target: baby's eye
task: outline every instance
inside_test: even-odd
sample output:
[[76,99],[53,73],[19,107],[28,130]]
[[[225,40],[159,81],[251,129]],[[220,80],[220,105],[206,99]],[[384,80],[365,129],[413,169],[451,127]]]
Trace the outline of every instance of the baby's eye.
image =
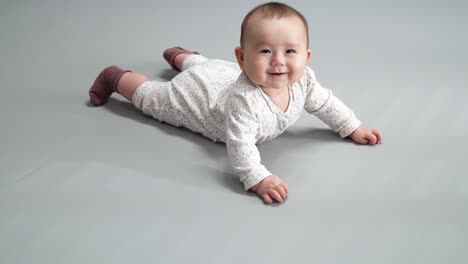
[[270,50],[266,49],[264,49],[259,52],[261,53],[271,53]]
[[287,54],[291,54],[296,53],[296,51],[292,49],[290,49],[286,51]]

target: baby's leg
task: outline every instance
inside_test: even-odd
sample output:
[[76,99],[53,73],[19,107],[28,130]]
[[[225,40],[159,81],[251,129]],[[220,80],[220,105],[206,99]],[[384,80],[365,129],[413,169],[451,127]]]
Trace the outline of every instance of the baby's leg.
[[175,67],[179,68],[177,69],[182,69],[182,71],[184,70],[183,67],[183,63],[188,56],[193,55],[191,54],[181,54],[177,55],[174,59],[174,63]]
[[174,48],[169,48],[164,51],[163,56],[173,69],[177,71],[182,71],[194,65],[203,61],[204,61],[208,60],[202,56],[195,56],[199,58],[189,65],[184,65],[184,62],[187,57],[191,55],[199,55],[200,53],[193,51],[187,50],[181,47],[172,47]]
[[144,82],[149,80],[147,77],[141,74],[122,69],[116,66],[110,66],[101,71],[89,91],[90,100],[93,104],[97,106],[105,104],[112,93],[117,92],[121,94],[130,101],[135,90]]
[[177,57],[181,57],[180,59],[180,63],[182,71],[184,71],[189,68],[195,65],[203,62],[208,60],[207,58],[201,55],[191,54],[182,54]]
[[118,83],[117,88],[117,92],[119,93],[129,101],[132,102],[132,97],[134,93],[139,86],[145,82],[150,80],[149,78],[142,74],[133,72],[128,72],[123,74]]

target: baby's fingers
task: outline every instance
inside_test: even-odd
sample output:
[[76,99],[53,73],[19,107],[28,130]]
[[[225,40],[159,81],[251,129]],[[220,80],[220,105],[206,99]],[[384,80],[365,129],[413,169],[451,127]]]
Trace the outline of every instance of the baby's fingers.
[[278,185],[273,188],[279,193],[283,200],[284,199],[285,199],[287,195],[286,190],[280,185]]
[[372,132],[376,137],[377,139],[377,143],[380,144],[382,140],[382,137],[380,131],[379,131],[375,129],[373,129]]
[[367,139],[369,145],[370,144],[372,145],[377,143],[377,138],[373,133],[369,133],[365,138]]
[[267,194],[263,194],[262,197],[265,203],[266,202],[268,204],[274,203],[273,202],[273,201],[271,197]]
[[282,186],[286,193],[287,195],[288,191],[288,185],[284,182],[282,182],[281,181],[280,186]]
[[268,191],[268,194],[273,198],[280,203],[281,203],[283,202],[283,198],[281,196],[275,189],[272,189]]

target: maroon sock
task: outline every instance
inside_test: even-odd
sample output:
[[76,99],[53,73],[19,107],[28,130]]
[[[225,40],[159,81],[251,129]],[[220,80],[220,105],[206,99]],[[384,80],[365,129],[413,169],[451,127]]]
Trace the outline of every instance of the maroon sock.
[[116,66],[110,66],[101,71],[89,91],[90,99],[93,105],[98,106],[105,104],[113,92],[117,92],[117,86],[118,82],[123,74],[131,71],[127,70],[124,70]]

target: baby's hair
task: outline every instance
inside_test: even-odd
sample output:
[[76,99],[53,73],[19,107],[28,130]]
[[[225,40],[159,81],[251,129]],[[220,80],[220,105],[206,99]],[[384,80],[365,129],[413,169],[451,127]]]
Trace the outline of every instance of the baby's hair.
[[298,11],[292,7],[283,3],[275,2],[269,2],[260,5],[251,10],[245,17],[242,23],[241,28],[241,33],[240,44],[243,48],[244,40],[244,34],[248,23],[250,19],[253,15],[259,15],[263,18],[272,19],[277,19],[281,18],[286,17],[296,16],[301,19],[305,27],[307,39],[307,47],[309,46],[309,42],[308,25],[307,21],[303,15]]

